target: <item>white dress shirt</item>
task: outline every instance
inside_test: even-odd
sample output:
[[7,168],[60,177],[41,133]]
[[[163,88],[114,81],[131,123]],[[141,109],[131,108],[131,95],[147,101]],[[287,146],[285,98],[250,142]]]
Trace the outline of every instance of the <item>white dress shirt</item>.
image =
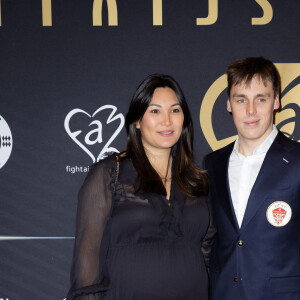
[[272,144],[278,133],[277,129],[273,124],[273,129],[269,136],[265,139],[263,143],[258,146],[254,151],[252,155],[246,156],[242,155],[238,150],[239,141],[238,137],[235,142],[233,150],[230,156],[228,172],[229,182],[231,197],[235,213],[239,227],[241,227],[247,204],[250,193],[257,177],[261,167],[266,154]]

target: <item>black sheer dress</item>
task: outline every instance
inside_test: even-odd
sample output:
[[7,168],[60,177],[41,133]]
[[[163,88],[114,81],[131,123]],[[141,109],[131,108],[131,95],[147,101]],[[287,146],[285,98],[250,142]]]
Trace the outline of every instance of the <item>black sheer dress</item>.
[[213,236],[215,231],[212,221],[207,197],[190,198],[182,194],[173,181],[169,201],[163,196],[157,194],[135,193],[137,173],[130,160],[120,161],[120,166],[118,180],[115,187],[116,165],[115,157],[110,157],[94,165],[89,173],[79,193],[76,236],[72,269],[71,274],[71,287],[67,299],[96,300],[203,300],[208,300],[208,278],[207,271],[208,259]]

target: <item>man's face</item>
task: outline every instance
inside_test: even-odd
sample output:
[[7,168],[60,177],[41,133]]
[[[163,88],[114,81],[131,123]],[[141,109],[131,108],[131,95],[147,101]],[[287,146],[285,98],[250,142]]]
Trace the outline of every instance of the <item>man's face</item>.
[[249,85],[245,85],[245,81],[240,84],[232,86],[230,93],[230,97],[227,102],[227,110],[232,113],[234,122],[241,142],[257,147],[263,142],[272,131],[273,119],[273,114],[274,110],[279,108],[280,105],[279,100],[279,94],[274,97],[274,93],[272,84],[268,79],[264,85],[264,82],[257,76],[252,79]]

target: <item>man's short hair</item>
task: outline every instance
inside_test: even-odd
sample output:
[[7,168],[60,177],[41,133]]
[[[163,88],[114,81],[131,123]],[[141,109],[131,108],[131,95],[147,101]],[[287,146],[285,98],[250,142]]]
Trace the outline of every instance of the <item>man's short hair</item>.
[[281,89],[281,79],[278,71],[272,62],[262,57],[249,57],[236,60],[230,63],[226,71],[228,84],[227,93],[229,97],[232,86],[241,84],[242,83],[249,85],[254,77],[258,76],[262,80],[265,85],[268,80],[272,83],[275,98],[278,94],[280,97]]

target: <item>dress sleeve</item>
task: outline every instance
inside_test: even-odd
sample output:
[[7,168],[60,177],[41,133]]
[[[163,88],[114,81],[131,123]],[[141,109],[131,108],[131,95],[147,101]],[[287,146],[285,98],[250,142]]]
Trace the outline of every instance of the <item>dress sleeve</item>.
[[109,241],[108,230],[107,226],[112,204],[112,172],[110,167],[105,163],[101,162],[92,167],[83,184],[79,192],[77,211],[76,233],[71,274],[71,286],[66,300],[102,300],[109,287],[109,279],[104,272],[105,262]]
[[209,264],[211,249],[214,241],[214,237],[216,233],[216,226],[213,218],[213,214],[212,210],[210,194],[209,195],[207,198],[207,204],[209,212],[209,223],[206,234],[203,239],[201,249],[204,257],[205,263],[207,268],[209,268]]

